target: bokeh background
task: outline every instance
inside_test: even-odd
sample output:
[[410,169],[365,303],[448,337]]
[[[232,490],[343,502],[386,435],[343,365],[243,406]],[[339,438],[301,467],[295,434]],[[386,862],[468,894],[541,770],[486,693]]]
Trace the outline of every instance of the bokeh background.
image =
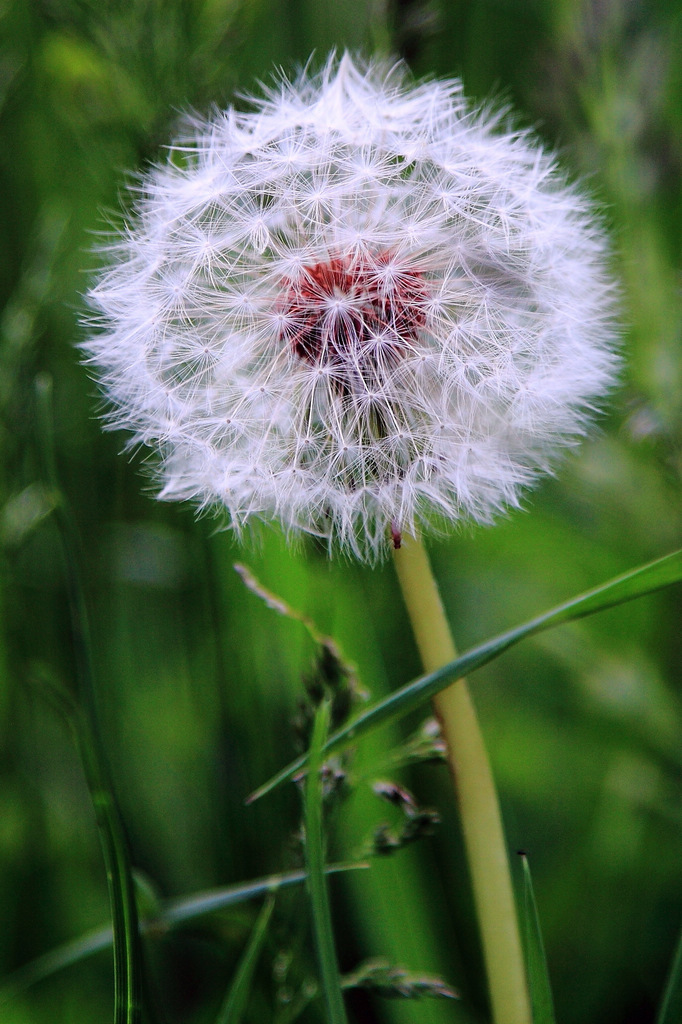
[[[418,674],[418,662],[391,565],[375,570],[330,561],[312,543],[292,553],[274,532],[243,551],[210,520],[195,521],[191,510],[153,501],[137,458],[120,456],[125,438],[99,430],[97,397],[75,347],[98,233],[121,201],[126,174],[160,155],[182,111],[229,103],[279,64],[287,70],[334,47],[403,55],[417,74],[460,75],[471,98],[511,103],[598,197],[613,235],[617,273],[623,281],[626,369],[598,433],[526,500],[526,508],[489,529],[464,529],[429,549],[462,650],[681,542],[682,359],[679,278],[682,232],[682,7],[664,0],[170,0],[1,0],[0,25],[0,976],[108,919],[106,882],[91,805],[71,735],[48,695],[52,686],[72,687],[74,667],[60,543],[41,481],[42,436],[35,422],[35,378],[47,372],[53,378],[58,471],[79,531],[86,593],[90,607],[101,726],[136,865],[163,898],[182,895],[299,866],[300,797],[291,786],[248,808],[243,797],[297,753],[292,723],[315,652],[302,626],[277,616],[245,588],[232,567],[237,560],[338,640],[366,688],[377,698]],[[534,876],[559,1019],[565,1024],[652,1022],[682,921],[682,637],[679,587],[526,642],[470,680],[499,784],[511,850],[527,850]],[[440,975],[462,992],[460,1003],[348,997],[358,1022],[470,1024],[488,1019],[480,958],[445,767],[429,765],[394,773],[381,762],[419,719],[374,734],[358,753],[359,774],[399,780],[443,817],[437,834],[332,885],[336,931],[344,971],[371,955]],[[195,1024],[212,1021],[259,908],[248,903],[146,943],[151,992],[159,1021]],[[304,891],[292,889],[278,899],[249,1007],[251,1022],[289,1022],[292,1002],[315,972]],[[6,1024],[86,1024],[112,1019],[111,956],[100,952],[2,1004]],[[363,781],[339,809],[330,837],[330,857],[355,857],[391,811]],[[321,1007],[313,1001],[300,1020],[322,1021]]]

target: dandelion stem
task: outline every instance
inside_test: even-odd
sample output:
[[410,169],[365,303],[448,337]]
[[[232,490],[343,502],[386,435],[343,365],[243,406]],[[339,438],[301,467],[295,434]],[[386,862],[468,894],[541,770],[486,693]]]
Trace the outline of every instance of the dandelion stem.
[[[474,707],[465,680],[460,679],[435,697],[433,703],[447,747],[447,756],[460,815],[485,961],[494,1024],[528,1024],[532,1021],[522,949],[499,804],[490,765]],[[395,566],[424,668],[429,673],[456,658],[456,650],[427,554],[421,542],[405,537],[400,548],[395,551]]]

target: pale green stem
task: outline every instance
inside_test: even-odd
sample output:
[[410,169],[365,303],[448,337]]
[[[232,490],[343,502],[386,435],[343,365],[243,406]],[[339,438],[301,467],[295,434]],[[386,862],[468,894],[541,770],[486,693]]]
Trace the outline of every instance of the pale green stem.
[[[440,722],[460,815],[485,961],[494,1024],[532,1024],[525,969],[508,859],[496,789],[476,714],[465,680],[461,678],[433,699],[435,712]],[[431,672],[456,658],[456,649],[426,552],[420,541],[404,537],[401,547],[395,551],[395,566],[425,671]]]

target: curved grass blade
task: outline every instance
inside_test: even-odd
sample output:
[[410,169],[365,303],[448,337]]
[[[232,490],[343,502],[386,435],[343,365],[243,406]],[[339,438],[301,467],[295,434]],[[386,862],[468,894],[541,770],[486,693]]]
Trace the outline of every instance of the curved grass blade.
[[526,964],[531,1004],[533,1024],[556,1024],[551,987],[546,960],[544,945],[533,887],[530,869],[526,855],[521,854],[523,868],[524,884],[523,917],[524,921]]
[[[325,756],[349,745],[380,724],[405,715],[414,710],[450,684],[491,661],[522,640],[550,628],[588,616],[653,592],[682,580],[682,548],[657,560],[632,570],[584,594],[580,595],[533,619],[480,645],[434,672],[419,678],[368,709],[329,738],[324,748]],[[286,767],[252,794],[246,802],[250,803],[265,795],[280,784],[302,772],[307,764],[307,755],[303,755]]]
[[[166,902],[155,917],[139,921],[141,933],[147,935],[163,935],[170,928],[245,901],[275,893],[280,889],[304,882],[307,877],[306,871],[296,871],[270,876],[239,885],[220,888]],[[109,925],[91,931],[46,953],[20,968],[0,983],[0,1006],[51,975],[111,946],[114,932]],[[326,875],[360,869],[368,869],[369,865],[365,862],[329,865],[325,869]]]
[[656,1024],[678,1024],[682,1019],[682,932],[681,932],[663,997]]
[[324,866],[323,807],[322,755],[326,740],[331,710],[329,700],[321,702],[316,712],[310,751],[309,769],[306,780],[304,806],[306,863],[308,870],[308,885],[320,974],[320,982],[326,1008],[326,1018],[329,1024],[347,1024],[341,981],[336,954],[328,893]]
[[70,620],[70,628],[76,666],[78,701],[69,719],[74,730],[94,811],[106,869],[113,925],[114,969],[114,1024],[139,1024],[141,1017],[142,993],[142,963],[134,883],[123,823],[114,793],[98,729],[95,709],[94,680],[87,608],[80,576],[79,544],[72,518],[59,485],[54,450],[51,379],[43,375],[36,380],[37,409],[40,433],[39,444],[43,459],[46,483],[51,499],[63,551]]
[[230,989],[215,1024],[240,1024],[246,1007],[251,988],[255,968],[267,933],[267,929],[274,906],[274,897],[268,897],[252,930],[249,941],[239,964]]

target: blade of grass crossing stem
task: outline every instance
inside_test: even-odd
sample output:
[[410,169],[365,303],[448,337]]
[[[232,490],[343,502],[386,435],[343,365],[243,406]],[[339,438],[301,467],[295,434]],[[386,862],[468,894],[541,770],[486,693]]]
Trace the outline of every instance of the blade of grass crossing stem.
[[[452,683],[491,661],[522,640],[550,628],[588,616],[682,581],[682,548],[651,563],[636,568],[531,620],[480,645],[439,669],[408,684],[365,711],[329,738],[323,752],[325,756],[355,742],[363,735],[383,723],[400,718],[414,710]],[[251,795],[248,802],[253,802],[302,770],[309,758],[305,755],[291,763]]]
[[80,572],[79,543],[74,524],[58,482],[54,444],[51,378],[42,375],[35,381],[39,430],[38,444],[43,460],[45,481],[52,495],[54,511],[64,558],[71,636],[75,658],[79,704],[71,718],[93,807],[106,870],[112,917],[114,952],[114,1024],[139,1024],[141,1016],[141,954],[134,884],[123,825],[111,782],[96,720],[94,682],[88,614]]
[[[239,885],[220,888],[168,901],[154,917],[140,919],[140,932],[155,937],[163,936],[167,930],[175,926],[255,898],[271,894],[280,889],[305,882],[308,876],[304,870],[269,876]],[[111,946],[114,937],[111,926],[103,926],[59,946],[31,961],[0,981],[0,1006],[51,975]],[[369,868],[367,862],[328,865],[325,869],[326,875]]]
[[543,941],[528,859],[521,853],[524,881],[523,918],[527,973],[531,1004],[533,1024],[556,1024],[555,1019],[552,994]]
[[674,957],[657,1020],[657,1024],[679,1024],[682,1020],[682,933],[681,931]]
[[347,1024],[339,971],[334,941],[330,904],[324,867],[323,804],[322,753],[327,738],[330,714],[329,701],[323,701],[319,706],[316,713],[309,756],[309,767],[305,786],[304,809],[306,861],[308,872],[308,884],[321,987],[325,1003],[327,1024]]
[[240,1024],[246,1008],[251,989],[254,972],[267,932],[268,926],[274,905],[274,897],[269,897],[265,902],[251,933],[247,946],[242,956],[228,994],[217,1018],[215,1024]]

